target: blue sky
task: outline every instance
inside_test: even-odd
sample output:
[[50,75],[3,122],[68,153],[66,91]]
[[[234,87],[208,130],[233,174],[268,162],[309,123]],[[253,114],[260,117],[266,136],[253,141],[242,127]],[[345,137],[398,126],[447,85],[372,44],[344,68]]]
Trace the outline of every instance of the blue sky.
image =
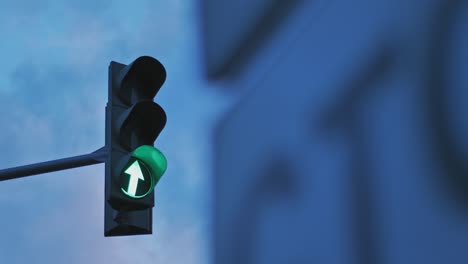
[[107,101],[107,67],[111,60],[127,64],[142,55],[149,55],[161,60],[168,73],[167,81],[155,99],[167,111],[168,123],[155,144],[168,158],[168,170],[155,189],[156,205],[153,211],[153,235],[111,238],[103,238],[104,166],[98,165],[7,181],[0,184],[1,231],[0,240],[0,263],[205,263],[209,260],[210,220],[211,135],[213,126],[231,101],[205,81],[201,65],[197,2],[185,0],[157,1],[106,1],[102,0],[64,1],[1,0],[0,5],[0,57],[0,123],[2,124],[0,168],[9,167],[88,153],[104,146],[104,108]]

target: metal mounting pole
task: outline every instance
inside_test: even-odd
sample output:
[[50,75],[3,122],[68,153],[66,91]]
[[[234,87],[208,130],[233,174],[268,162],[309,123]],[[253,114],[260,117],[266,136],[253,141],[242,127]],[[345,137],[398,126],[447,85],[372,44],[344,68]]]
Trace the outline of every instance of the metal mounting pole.
[[68,169],[85,166],[97,164],[105,162],[108,156],[107,148],[103,147],[89,154],[81,155],[72,157],[49,161],[33,164],[16,167],[0,170],[0,181],[2,181],[24,177],[39,174]]

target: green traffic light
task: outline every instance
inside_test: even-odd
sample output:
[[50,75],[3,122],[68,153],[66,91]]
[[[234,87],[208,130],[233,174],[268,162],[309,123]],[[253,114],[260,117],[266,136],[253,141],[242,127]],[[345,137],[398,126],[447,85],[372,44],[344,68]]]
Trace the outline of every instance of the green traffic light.
[[131,158],[126,166],[125,166],[121,176],[122,182],[121,190],[126,195],[133,198],[142,198],[150,194],[167,168],[167,161],[164,155],[157,149],[151,146],[144,145],[137,148],[132,154]]

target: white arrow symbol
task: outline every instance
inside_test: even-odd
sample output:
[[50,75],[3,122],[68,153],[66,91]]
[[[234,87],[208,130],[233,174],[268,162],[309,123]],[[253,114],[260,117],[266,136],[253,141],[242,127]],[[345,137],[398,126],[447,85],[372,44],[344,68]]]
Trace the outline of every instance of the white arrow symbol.
[[136,160],[132,165],[125,170],[126,174],[130,175],[130,178],[128,187],[127,191],[128,195],[132,196],[136,196],[136,192],[138,184],[138,180],[140,180],[144,181],[143,173],[142,172],[139,164]]

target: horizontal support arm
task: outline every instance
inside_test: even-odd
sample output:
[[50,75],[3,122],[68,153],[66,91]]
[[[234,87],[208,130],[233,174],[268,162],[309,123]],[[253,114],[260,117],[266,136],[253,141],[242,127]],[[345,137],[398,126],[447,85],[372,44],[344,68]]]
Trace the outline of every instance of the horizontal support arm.
[[0,170],[0,181],[8,180],[39,174],[63,170],[79,167],[97,164],[105,162],[108,156],[107,148],[103,147],[103,148],[89,154],[49,161],[33,164],[16,167]]

